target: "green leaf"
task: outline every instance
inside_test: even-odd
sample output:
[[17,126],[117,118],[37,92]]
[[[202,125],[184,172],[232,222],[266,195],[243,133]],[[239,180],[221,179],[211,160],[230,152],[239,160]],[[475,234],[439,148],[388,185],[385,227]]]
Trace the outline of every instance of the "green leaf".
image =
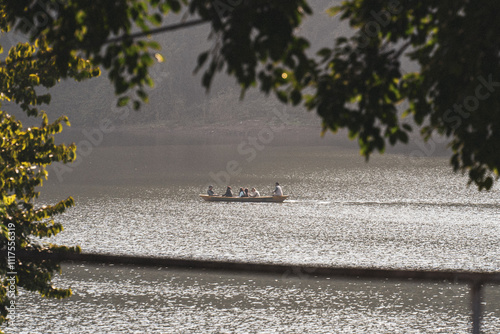
[[141,105],[140,101],[136,100],[134,100],[133,103],[133,109],[135,110],[139,110]]
[[155,58],[159,63],[163,63],[164,61],[164,60],[163,56],[159,53],[155,53]]
[[161,46],[158,42],[154,41],[150,41],[146,44],[152,49],[157,50],[161,50]]
[[138,90],[137,93],[137,94],[141,99],[143,102],[147,103],[148,101],[148,96],[146,92],[142,90]]
[[412,127],[408,124],[403,124],[402,127],[409,132],[413,131],[412,130]]
[[208,50],[207,52],[204,52],[199,55],[197,61],[197,65],[196,70],[197,70],[202,67],[208,58],[209,54]]
[[181,7],[179,1],[175,0],[168,0],[170,7],[174,13],[178,13],[180,11]]
[[288,102],[288,97],[286,93],[287,92],[281,91],[276,91],[276,94],[278,98],[281,102],[286,103]]
[[334,16],[336,16],[342,9],[342,7],[340,6],[335,6],[328,8],[326,11],[327,14],[333,17]]
[[323,57],[325,59],[330,58],[331,54],[332,54],[332,50],[328,48],[323,48],[317,52],[317,55]]
[[118,98],[117,106],[120,107],[124,106],[128,104],[130,100],[130,97],[126,96],[125,96]]
[[155,14],[149,16],[148,19],[151,23],[157,26],[159,26],[162,22],[162,17],[159,13],[155,13]]
[[290,97],[291,97],[292,104],[295,106],[299,104],[300,103],[302,99],[302,95],[300,91],[298,90],[293,90]]

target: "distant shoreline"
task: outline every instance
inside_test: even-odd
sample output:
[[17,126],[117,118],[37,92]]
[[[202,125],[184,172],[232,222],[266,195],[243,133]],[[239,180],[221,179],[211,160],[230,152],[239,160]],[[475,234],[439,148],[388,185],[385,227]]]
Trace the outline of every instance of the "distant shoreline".
[[[234,122],[227,124],[213,124],[189,126],[179,125],[168,126],[152,124],[132,126],[113,126],[112,130],[107,133],[103,134],[102,144],[106,146],[169,145],[178,145],[237,144],[245,139],[261,137],[272,146],[289,145],[336,145],[356,147],[355,142],[349,140],[346,135],[328,133],[321,138],[321,127],[310,125],[294,125],[274,124],[260,120],[250,120],[248,121]],[[68,127],[64,129],[63,133],[57,136],[58,141],[68,143],[81,141],[94,134],[97,139],[99,127],[91,128]]]
[[[181,125],[142,124],[135,126],[113,126],[112,130],[105,133],[99,133],[99,128],[81,128],[73,127],[65,128],[63,132],[57,136],[58,142],[69,143],[73,142],[77,144],[84,140],[89,140],[89,136],[94,136],[94,140],[99,142],[97,146],[147,146],[170,145],[236,145],[252,139],[259,138],[266,141],[266,145],[273,146],[329,146],[352,150],[359,150],[357,140],[349,140],[346,130],[342,130],[337,133],[328,132],[321,136],[321,125],[289,124],[274,124],[261,120],[249,120],[247,121],[232,122],[225,124],[214,124],[187,126]],[[424,150],[427,145],[416,134],[407,145],[401,144],[395,147],[390,146],[386,148],[387,153],[406,154],[414,150]],[[448,156],[452,153],[446,149],[446,144],[437,144],[430,156]]]

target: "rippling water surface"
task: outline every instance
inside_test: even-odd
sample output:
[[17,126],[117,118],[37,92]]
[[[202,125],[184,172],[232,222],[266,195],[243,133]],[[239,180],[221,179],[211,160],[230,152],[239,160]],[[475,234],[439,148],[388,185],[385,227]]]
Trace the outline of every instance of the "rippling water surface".
[[[188,258],[361,267],[419,269],[446,269],[492,271],[500,271],[500,191],[498,187],[487,193],[479,193],[473,187],[467,188],[465,178],[452,174],[446,160],[439,158],[410,159],[400,156],[374,157],[368,165],[354,152],[334,152],[328,148],[267,148],[250,164],[243,164],[244,157],[219,155],[220,147],[185,147],[183,152],[197,157],[196,161],[144,160],[138,171],[117,158],[114,166],[94,164],[95,178],[75,174],[76,181],[51,185],[47,200],[58,199],[65,193],[74,194],[78,205],[60,218],[66,230],[50,242],[81,246],[84,252],[182,257]],[[156,270],[115,266],[70,265],[57,280],[58,286],[72,286],[74,296],[64,301],[42,300],[30,294],[21,293],[19,314],[11,330],[16,333],[121,333],[125,332],[178,333],[367,333],[465,333],[470,329],[468,287],[449,283],[418,283],[414,282],[321,280],[287,277],[228,275],[191,271]],[[208,183],[216,183],[209,175],[223,175],[227,160],[239,160],[242,172],[228,180],[234,188],[255,186],[263,195],[272,192],[274,181],[279,181],[291,199],[282,204],[262,203],[206,203],[198,197]],[[498,287],[487,287],[484,328],[487,333],[500,333],[500,292]],[[94,154],[124,156],[123,152],[109,152],[105,148]],[[136,155],[152,156],[143,147]],[[223,187],[216,185],[218,191],[223,192]],[[169,153],[173,147],[163,147]]]

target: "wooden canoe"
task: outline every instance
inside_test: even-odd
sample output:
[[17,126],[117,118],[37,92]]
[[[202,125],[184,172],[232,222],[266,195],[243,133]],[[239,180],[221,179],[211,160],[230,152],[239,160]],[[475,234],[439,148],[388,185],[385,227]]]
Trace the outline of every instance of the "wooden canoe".
[[287,195],[281,196],[269,196],[247,197],[233,197],[215,196],[203,195],[199,195],[203,200],[213,202],[262,202],[281,203],[288,197]]

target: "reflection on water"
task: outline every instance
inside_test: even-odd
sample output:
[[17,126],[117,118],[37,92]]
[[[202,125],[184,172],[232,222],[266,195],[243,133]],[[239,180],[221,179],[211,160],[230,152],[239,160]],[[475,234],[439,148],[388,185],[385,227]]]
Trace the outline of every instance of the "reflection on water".
[[[226,147],[188,147],[183,150],[203,163],[193,164],[192,159],[171,160],[179,148],[164,147],[166,160],[160,154],[162,147],[143,148],[129,153],[130,148],[114,148],[112,160],[97,159],[111,154],[110,148],[102,148],[82,171],[74,169],[74,180],[52,185],[45,200],[74,193],[78,205],[62,218],[66,230],[51,242],[81,246],[85,252],[236,260],[258,262],[293,263],[386,268],[445,269],[499,271],[500,265],[499,188],[485,194],[465,187],[466,179],[451,174],[446,160],[435,158],[411,160],[395,156],[376,157],[367,165],[356,154],[332,151],[327,148],[300,148],[269,147],[229,182],[234,187],[255,187],[263,194],[271,193],[275,180],[281,183],[290,200],[282,204],[262,203],[205,203],[196,196],[212,181],[208,175],[224,169],[228,160],[239,159]],[[59,280],[60,286],[72,286],[76,296],[64,301],[40,301],[31,295],[22,295],[25,307],[20,317],[25,328],[32,332],[48,333],[77,332],[231,333],[235,332],[286,333],[308,332],[359,333],[373,332],[410,333],[464,333],[469,330],[467,287],[451,284],[310,280],[269,277],[226,276],[210,273],[132,268],[75,265],[67,267]],[[485,324],[488,334],[500,327],[500,293],[498,287],[488,289]],[[145,157],[154,154],[155,158],[128,163],[129,155]],[[23,332],[18,322],[11,332]]]
[[[16,329],[38,333],[260,333],[467,333],[471,326],[468,321],[468,290],[466,286],[450,283],[430,283],[382,281],[306,279],[260,275],[227,275],[209,272],[172,270],[166,268],[150,269],[115,266],[77,265],[65,267],[60,283],[74,288],[74,296],[64,301],[45,300],[24,294],[19,298],[22,305],[30,305],[31,310],[20,310],[31,315]],[[488,289],[483,325],[484,333],[494,333],[500,324],[498,302],[500,295],[498,289]]]

